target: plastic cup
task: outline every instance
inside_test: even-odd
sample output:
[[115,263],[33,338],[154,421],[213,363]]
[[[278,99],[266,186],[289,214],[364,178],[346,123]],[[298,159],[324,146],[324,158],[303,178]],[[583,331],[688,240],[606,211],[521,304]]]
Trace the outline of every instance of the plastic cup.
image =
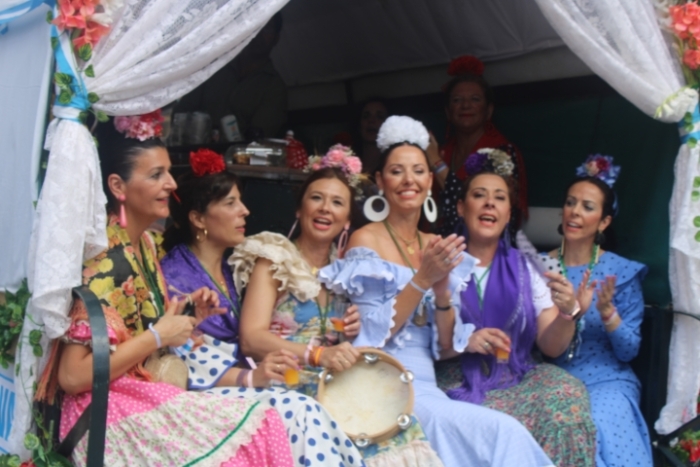
[[339,333],[343,333],[345,329],[345,324],[343,320],[348,307],[351,305],[344,297],[334,297],[331,315],[329,318],[333,326],[334,331]]
[[285,384],[289,386],[295,386],[299,384],[299,371],[295,369],[291,368],[287,368],[284,373],[284,376]]
[[[495,356],[498,364],[507,364],[509,360],[510,352],[499,347],[496,347]],[[510,335],[507,331],[506,334],[510,339]]]

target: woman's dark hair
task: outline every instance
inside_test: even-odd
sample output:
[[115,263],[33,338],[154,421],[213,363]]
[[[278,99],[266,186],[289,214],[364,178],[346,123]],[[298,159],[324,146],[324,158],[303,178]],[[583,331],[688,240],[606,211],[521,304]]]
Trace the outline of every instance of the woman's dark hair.
[[191,244],[194,240],[192,226],[189,219],[189,213],[193,210],[200,213],[205,213],[209,205],[226,197],[235,186],[240,187],[238,176],[227,170],[217,173],[198,177],[191,171],[178,178],[178,188],[170,198],[170,211],[173,224],[165,231],[163,246],[165,250],[169,251],[178,244]]
[[311,173],[311,174],[300,187],[296,202],[297,209],[301,209],[304,197],[310,185],[316,181],[323,179],[337,179],[345,185],[349,191],[350,197],[350,206],[349,219],[351,223],[360,220],[359,209],[354,199],[355,193],[355,189],[350,185],[347,177],[341,169],[332,167],[325,167]]
[[504,176],[489,170],[482,170],[468,176],[463,183],[459,198],[464,202],[468,193],[470,186],[474,179],[481,175],[487,174],[497,176],[504,180],[508,189],[509,198],[511,210],[511,214],[508,226],[511,236],[513,236],[521,226],[522,220],[522,214],[519,205],[518,189],[519,190],[517,178],[515,174],[510,176]]
[[461,83],[476,83],[481,87],[487,104],[493,104],[494,99],[493,90],[485,79],[481,76],[470,74],[461,74],[454,77],[444,85],[445,106],[449,107],[450,103],[451,93],[456,86]]
[[119,175],[125,182],[130,179],[138,156],[145,150],[156,148],[166,148],[165,143],[159,138],[151,138],[141,141],[135,138],[128,138],[114,128],[114,123],[111,118],[109,121],[98,125],[95,136],[98,142],[98,152],[101,169],[103,188],[108,200],[107,209],[111,212],[116,212],[118,208],[118,203],[108,186],[108,177],[112,174]]
[[564,197],[564,202],[566,202],[569,190],[576,184],[582,182],[587,182],[596,186],[601,192],[603,196],[602,219],[608,216],[614,217],[616,213],[615,208],[616,195],[613,189],[603,181],[596,177],[589,177],[576,178],[567,186]]
[[409,142],[405,141],[393,144],[385,150],[381,152],[379,163],[375,171],[375,172],[382,172],[385,167],[388,160],[389,155],[397,148],[405,145],[412,146],[420,150],[425,157],[428,168],[430,168],[430,163],[426,151],[416,144]]

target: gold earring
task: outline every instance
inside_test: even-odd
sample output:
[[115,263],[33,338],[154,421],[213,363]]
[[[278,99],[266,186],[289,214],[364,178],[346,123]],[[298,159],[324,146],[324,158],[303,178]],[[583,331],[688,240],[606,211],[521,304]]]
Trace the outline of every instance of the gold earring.
[[208,232],[206,228],[204,230],[203,228],[203,233],[206,240],[207,235],[208,237]]

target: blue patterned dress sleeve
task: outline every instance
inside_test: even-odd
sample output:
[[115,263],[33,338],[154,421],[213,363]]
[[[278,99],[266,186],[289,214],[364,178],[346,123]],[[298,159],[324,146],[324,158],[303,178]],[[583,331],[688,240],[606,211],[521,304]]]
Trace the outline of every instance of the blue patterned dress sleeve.
[[637,356],[641,340],[640,330],[644,312],[644,303],[641,283],[647,271],[646,265],[631,262],[634,270],[630,277],[625,276],[618,277],[618,283],[613,301],[622,321],[616,330],[610,333],[609,336],[615,356],[621,361],[628,362]]

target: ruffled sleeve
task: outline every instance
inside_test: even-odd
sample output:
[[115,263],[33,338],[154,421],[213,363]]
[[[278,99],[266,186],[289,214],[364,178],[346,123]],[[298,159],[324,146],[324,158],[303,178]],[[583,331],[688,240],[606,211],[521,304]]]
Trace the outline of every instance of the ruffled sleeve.
[[617,268],[616,275],[617,279],[615,295],[613,301],[621,319],[621,323],[616,330],[608,334],[616,357],[623,362],[628,362],[637,356],[641,340],[640,330],[644,312],[644,302],[641,284],[648,270],[646,266],[640,263],[619,258],[620,264]]
[[282,235],[270,232],[263,232],[246,238],[244,242],[236,247],[228,262],[232,268],[236,290],[242,291],[247,284],[256,262],[260,258],[264,258],[272,262],[271,269],[274,279],[280,282],[279,290],[289,292],[302,302],[310,300],[318,296],[320,292],[320,284],[308,265],[292,242]]
[[[468,345],[469,338],[475,329],[475,325],[471,323],[463,323],[460,312],[461,306],[461,294],[467,287],[477,261],[475,258],[463,252],[464,258],[459,264],[450,274],[450,290],[452,290],[452,301],[455,312],[455,324],[453,338],[453,350],[459,353],[463,353]],[[433,343],[433,350],[434,358],[439,359],[439,346],[437,336],[437,326],[434,326],[435,332]],[[441,313],[437,310],[436,313]],[[434,307],[434,300],[432,302]]]
[[349,250],[346,254],[344,259],[335,261],[319,271],[319,280],[335,293],[347,295],[353,303],[358,306],[361,317],[361,323],[360,332],[352,344],[357,347],[368,346],[382,348],[391,336],[391,329],[394,325],[393,319],[395,315],[394,304],[399,291],[398,282],[398,271],[396,265],[381,259],[377,253],[368,248],[358,247]]

